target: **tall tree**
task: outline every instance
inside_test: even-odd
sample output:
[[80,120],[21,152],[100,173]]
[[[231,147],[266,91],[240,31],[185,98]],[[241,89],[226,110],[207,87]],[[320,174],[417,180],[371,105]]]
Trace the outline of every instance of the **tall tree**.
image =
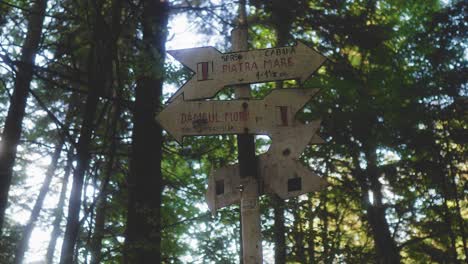
[[33,74],[33,67],[35,63],[35,59],[40,43],[47,3],[47,0],[35,0],[28,12],[28,20],[27,33],[21,51],[21,58],[17,66],[14,90],[10,101],[10,105],[1,137],[0,146],[0,237],[2,233],[2,227],[4,220],[7,205],[9,189],[11,184],[13,173],[13,168],[15,161],[17,151],[17,147],[21,136],[22,126],[28,95]]
[[124,263],[160,263],[161,259],[160,249],[161,245],[161,204],[163,185],[161,168],[162,152],[162,128],[154,121],[154,114],[160,109],[164,71],[163,65],[165,56],[165,45],[167,33],[166,28],[168,21],[169,6],[167,1],[149,0],[144,0],[141,4],[142,11],[141,20],[142,39],[138,56],[139,62],[136,71],[137,79],[133,117],[132,153],[130,167],[131,171],[128,179],[129,189],[129,197],[126,232],[125,237],[125,250]]
[[98,107],[99,97],[104,95],[105,88],[110,86],[112,76],[112,47],[116,42],[110,33],[113,30],[109,26],[104,17],[104,7],[105,1],[92,1],[89,6],[92,29],[88,59],[88,92],[86,100],[85,109],[76,151],[77,163],[76,168],[73,174],[73,182],[70,197],[68,210],[67,223],[61,252],[60,263],[71,263],[73,260],[75,246],[78,236],[80,225],[79,215],[82,203],[82,194],[84,183],[84,178],[89,166],[91,155],[90,151],[92,140],[92,136],[96,126],[95,122],[96,112]]

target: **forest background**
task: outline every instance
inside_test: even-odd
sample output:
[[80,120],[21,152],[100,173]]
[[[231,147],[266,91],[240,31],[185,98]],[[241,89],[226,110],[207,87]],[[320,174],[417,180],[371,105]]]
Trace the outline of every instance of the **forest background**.
[[[201,46],[212,45],[224,52],[230,51],[230,32],[236,22],[239,1],[71,0],[0,0],[0,120],[1,128],[0,159],[0,263],[121,263],[240,263],[239,206],[221,209],[214,218],[205,206],[204,195],[210,170],[237,162],[236,137],[232,136],[188,137],[181,146],[156,123],[154,117],[163,107],[168,97],[193,74],[166,55],[166,43],[177,36],[175,19],[185,19],[186,31],[203,36]],[[263,244],[266,263],[464,263],[468,258],[467,235],[468,202],[467,123],[468,110],[467,53],[468,16],[466,1],[408,0],[247,1],[250,49],[292,45],[299,39],[330,59],[304,86],[322,89],[296,118],[306,121],[322,119],[320,134],[326,143],[307,147],[300,160],[330,183],[325,190],[284,201],[273,195],[261,198]],[[252,85],[252,96],[260,99],[273,88],[298,86],[296,81]],[[256,138],[257,154],[267,151],[270,141],[266,136]],[[217,95],[216,99],[232,99],[233,89],[228,87]]]

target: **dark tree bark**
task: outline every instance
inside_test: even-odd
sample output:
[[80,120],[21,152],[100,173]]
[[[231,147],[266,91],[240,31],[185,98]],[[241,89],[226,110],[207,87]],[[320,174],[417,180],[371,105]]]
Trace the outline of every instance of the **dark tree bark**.
[[55,148],[51,163],[48,168],[46,172],[44,181],[42,185],[29,219],[26,225],[23,230],[22,236],[16,248],[15,257],[14,263],[21,264],[23,261],[24,255],[28,248],[28,244],[33,230],[36,222],[38,218],[43,205],[44,200],[50,188],[50,185],[56,170],[59,159],[61,154],[64,143],[64,136],[62,136],[59,141]]
[[[355,168],[354,175],[358,181],[361,188],[362,203],[364,208],[366,211],[366,217],[371,229],[377,256],[377,263],[382,264],[393,264],[400,263],[400,257],[398,248],[391,234],[386,217],[386,210],[383,203],[382,186],[378,179],[379,178],[375,148],[367,146],[364,152],[367,163],[367,168],[364,170],[360,169],[358,155],[354,154],[353,160]],[[372,203],[369,196],[369,191],[372,191],[373,197]]]
[[81,195],[83,187],[84,177],[89,165],[90,157],[89,151],[94,124],[93,123],[98,102],[98,96],[92,89],[87,98],[84,119],[80,132],[80,136],[77,147],[77,163],[76,168],[73,174],[73,180],[69,203],[67,221],[63,244],[62,243],[61,258],[60,263],[66,264],[73,262],[73,256],[74,248],[78,234],[79,228],[79,214],[81,207]]
[[105,222],[106,210],[107,207],[106,198],[108,191],[107,184],[102,184],[96,208],[96,213],[94,227],[91,242],[90,248],[91,254],[91,264],[96,264],[100,263],[102,256],[101,252],[102,248],[102,241],[104,233]]
[[85,174],[88,169],[91,156],[90,151],[90,147],[95,124],[94,121],[98,105],[99,97],[102,93],[104,88],[108,85],[111,78],[109,74],[112,70],[112,58],[110,48],[113,44],[113,40],[109,35],[109,31],[102,13],[102,8],[103,2],[99,1],[92,5],[93,36],[88,62],[88,80],[89,90],[86,101],[85,110],[76,151],[77,151],[77,164],[73,176],[73,182],[69,202],[67,221],[61,253],[60,264],[66,264],[73,263],[74,259],[74,253],[80,225],[79,214],[81,207],[81,197],[84,181]]
[[22,47],[21,61],[18,65],[18,70],[16,74],[14,90],[11,99],[9,108],[0,142],[0,235],[1,237],[5,213],[7,205],[9,189],[11,184],[13,168],[15,160],[22,129],[22,122],[24,117],[27,98],[33,73],[33,67],[37,51],[40,43],[43,24],[47,2],[46,0],[36,0],[32,6],[28,21],[27,35]]
[[[309,199],[309,201],[306,208],[306,216],[308,223],[309,228],[307,231],[307,242],[308,246],[307,248],[308,262],[306,262],[311,264],[316,263],[315,258],[315,239],[316,233],[314,229],[314,224],[313,224],[315,216],[315,212],[314,212],[312,204]],[[326,203],[327,202],[321,199],[322,203]],[[322,198],[322,193],[321,196]]]
[[[270,7],[272,16],[271,18],[273,26],[276,32],[276,38],[277,42],[275,46],[280,47],[286,45],[290,37],[290,32],[294,15],[288,15],[292,11],[290,6],[286,1],[278,0],[273,0]],[[272,202],[274,213],[274,237],[275,249],[274,253],[275,263],[286,263],[286,233],[284,212],[285,210],[285,201],[275,194],[276,195],[272,195]],[[283,83],[281,80],[276,83],[276,89],[283,89]]]
[[147,63],[139,69],[136,90],[133,118],[134,127],[133,132],[132,153],[130,167],[130,174],[128,179],[129,187],[129,197],[124,258],[124,263],[161,263],[161,237],[160,214],[163,185],[161,168],[162,150],[162,128],[154,121],[154,113],[158,111],[162,94],[163,76],[163,64],[165,56],[166,28],[168,20],[168,1],[146,0],[142,2],[143,45],[141,52],[142,63]]
[[[116,153],[118,145],[117,133],[119,120],[121,113],[121,105],[117,103],[112,106],[109,116],[111,120],[106,133],[108,139],[110,143],[109,152],[109,159],[105,171],[105,176],[101,183],[99,196],[96,207],[96,212],[94,230],[91,241],[91,264],[96,264],[101,263],[102,255],[102,240],[104,236],[107,204],[107,197],[109,190],[109,182],[115,171],[116,161]],[[122,1],[120,0],[114,0],[112,3],[112,25],[111,25],[114,42],[118,40],[121,28],[120,19],[121,21]],[[118,61],[116,60],[116,72],[118,88],[113,91],[113,97],[120,98],[119,92],[119,88],[123,87],[118,76],[119,72]],[[112,44],[112,57],[117,58],[117,46]]]
[[286,233],[284,213],[285,209],[285,204],[284,200],[277,195],[273,195],[271,196],[274,214],[274,224],[273,228],[274,234],[275,249],[274,253],[275,263],[286,263],[286,236],[285,238]]
[[292,209],[292,213],[294,218],[293,224],[294,230],[292,234],[292,238],[294,239],[295,257],[295,261],[299,262],[300,263],[307,263],[305,254],[306,250],[304,242],[305,235],[303,227],[303,223],[304,219],[301,215],[303,211],[299,202],[297,199],[294,200],[290,202],[293,203]]
[[[448,257],[447,261],[453,263],[460,263],[457,259],[456,240],[457,240],[456,235],[454,231],[453,224],[454,220],[452,215],[452,211],[450,209],[448,204],[450,195],[449,192],[448,179],[448,170],[446,176],[442,176],[443,180],[441,188],[442,188],[443,198],[444,202],[443,203],[443,218],[446,225],[446,231],[450,239],[450,245],[447,245],[448,251],[447,253]],[[445,171],[443,168],[441,171]],[[454,194],[451,195],[454,196]]]
[[[320,205],[324,205],[323,206],[319,206],[320,218],[321,216],[323,222],[323,226],[320,231],[323,247],[323,251],[322,256],[325,264],[326,263],[330,263],[333,258],[334,257],[329,254],[330,250],[330,246],[329,245],[330,241],[328,233],[329,227],[329,214],[327,208],[328,199],[327,194],[327,190],[324,190],[320,195]],[[311,261],[310,263],[316,263],[315,259],[314,258],[314,262]],[[311,244],[315,241],[310,241]],[[312,218],[311,221],[313,221]]]
[[109,159],[106,166],[105,172],[105,176],[101,183],[100,190],[96,207],[96,214],[95,218],[94,231],[92,235],[91,245],[90,249],[91,253],[91,264],[97,264],[101,263],[102,253],[101,255],[102,245],[102,240],[104,235],[105,229],[105,224],[107,204],[107,196],[109,192],[109,183],[110,179],[115,172],[116,160],[116,154],[118,142],[117,137],[117,128],[118,120],[120,116],[120,108],[119,104],[115,104],[117,105],[112,109],[112,118],[110,126],[110,133],[106,133],[110,142]]

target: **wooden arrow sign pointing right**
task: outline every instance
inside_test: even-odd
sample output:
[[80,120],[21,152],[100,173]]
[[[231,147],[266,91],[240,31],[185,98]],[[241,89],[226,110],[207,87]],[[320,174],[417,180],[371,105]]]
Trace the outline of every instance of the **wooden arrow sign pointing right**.
[[240,84],[257,83],[281,80],[298,79],[303,82],[313,74],[323,63],[327,59],[322,55],[301,42],[295,46],[265,49],[227,53],[222,53],[213,47],[206,47],[176,50],[167,51],[172,56],[194,72],[196,74],[180,88],[168,101],[172,101],[182,94],[184,100],[196,100],[210,98],[214,97],[224,86]]
[[[308,144],[320,144],[324,142],[317,133],[321,121],[314,121],[308,124],[298,125],[287,132],[295,135],[288,137],[281,135],[272,136],[272,143],[267,153],[259,156],[259,176],[265,193],[277,194],[284,199],[319,190],[327,185],[326,181],[308,169],[297,160],[300,156]],[[239,186],[246,185],[240,177],[238,164],[233,164],[215,170],[210,173],[206,200],[209,207],[213,213],[218,209],[240,202],[240,191]]]
[[[268,155],[261,155],[259,158],[259,174],[262,184],[264,193],[271,194],[276,194],[282,198],[286,199],[308,193],[318,191],[326,187],[327,183],[325,179],[317,175],[298,161],[294,159],[273,160]],[[205,197],[209,208],[213,213],[217,210],[224,207],[240,202],[242,186],[246,186],[249,182],[242,182],[246,179],[241,179],[239,175],[239,165],[235,164],[220,168],[211,172],[209,179],[208,188]]]

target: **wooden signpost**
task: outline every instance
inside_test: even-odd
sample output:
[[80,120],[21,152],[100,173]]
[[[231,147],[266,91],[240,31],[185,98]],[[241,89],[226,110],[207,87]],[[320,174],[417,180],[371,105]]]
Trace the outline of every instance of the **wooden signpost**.
[[[206,199],[209,207],[213,212],[220,208],[240,202],[241,210],[243,264],[262,264],[262,249],[258,200],[259,195],[274,193],[285,199],[324,188],[327,182],[297,160],[309,143],[316,144],[324,142],[317,134],[321,121],[315,121],[305,124],[296,120],[295,115],[318,91],[318,89],[274,89],[262,100],[249,100],[249,86],[244,84],[293,79],[303,82],[323,64],[325,57],[300,42],[296,46],[247,51],[238,51],[224,54],[212,47],[167,51],[176,59],[195,72],[194,76],[186,83],[170,98],[169,103],[156,117],[161,126],[179,142],[186,136],[232,134],[238,134],[239,163],[214,170],[210,175]],[[269,135],[272,141],[269,151],[255,158],[255,146],[252,134]],[[233,50],[244,50],[247,46],[247,33],[246,24],[233,31]],[[214,97],[223,87],[235,84],[237,99],[228,101],[200,100]],[[239,20],[245,22],[245,11]]]
[[[183,101],[181,95],[168,105],[157,117],[158,121],[168,133],[172,135],[181,144],[183,136],[208,135],[231,134],[240,134],[244,133],[253,134],[264,134],[273,137],[290,137],[294,141],[292,136],[297,133],[296,128],[300,129],[304,129],[302,125],[295,120],[294,116],[304,105],[308,101],[318,92],[318,89],[275,89],[262,100],[240,100],[218,101]],[[286,140],[279,140],[283,142]]]
[[322,64],[326,58],[301,42],[298,42],[296,46],[226,53],[222,53],[213,47],[205,47],[189,49],[173,50],[167,52],[172,56],[194,72],[194,76],[185,83],[168,101],[173,101],[183,93],[183,100],[195,100],[211,98],[225,86],[230,85],[257,83],[282,80],[294,79],[298,79],[303,82],[311,76]]
[[[297,159],[289,158],[278,159],[268,153],[259,156],[258,162],[259,172],[259,177],[262,183],[262,194],[276,194],[282,198],[286,199],[312,192],[317,191],[327,186],[327,182],[300,163]],[[211,172],[208,183],[208,188],[205,197],[209,208],[214,213],[219,209],[230,205],[239,203],[241,196],[241,190],[238,186],[246,186],[239,175],[239,164],[234,164],[217,169]]]

